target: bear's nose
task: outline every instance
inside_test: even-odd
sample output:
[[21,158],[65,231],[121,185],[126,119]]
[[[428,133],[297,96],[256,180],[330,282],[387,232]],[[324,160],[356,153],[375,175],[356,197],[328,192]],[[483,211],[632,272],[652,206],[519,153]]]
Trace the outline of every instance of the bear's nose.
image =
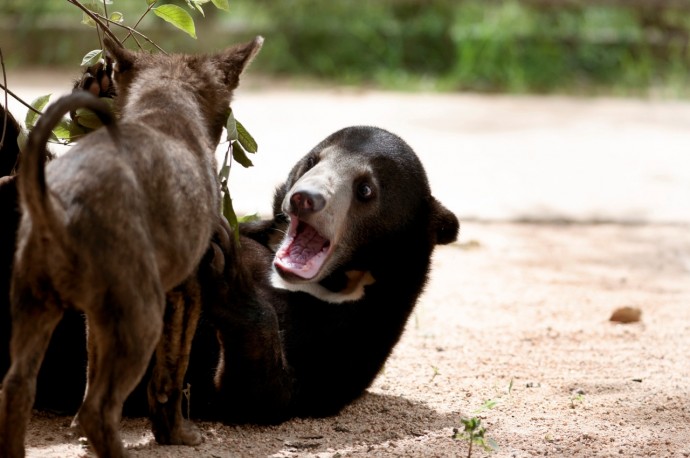
[[290,202],[291,212],[298,215],[302,213],[308,213],[317,212],[323,209],[325,205],[325,198],[319,193],[307,191],[295,191],[290,198]]

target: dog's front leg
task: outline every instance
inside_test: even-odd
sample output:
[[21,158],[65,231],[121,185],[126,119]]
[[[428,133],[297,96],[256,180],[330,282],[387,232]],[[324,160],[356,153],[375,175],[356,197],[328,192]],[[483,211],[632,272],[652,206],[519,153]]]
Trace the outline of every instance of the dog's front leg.
[[198,445],[201,441],[201,433],[191,422],[184,420],[181,409],[184,379],[188,365],[192,342],[199,318],[201,307],[199,288],[196,278],[191,278],[167,294],[163,334],[156,350],[153,373],[148,388],[148,400],[153,433],[158,443],[174,445]]

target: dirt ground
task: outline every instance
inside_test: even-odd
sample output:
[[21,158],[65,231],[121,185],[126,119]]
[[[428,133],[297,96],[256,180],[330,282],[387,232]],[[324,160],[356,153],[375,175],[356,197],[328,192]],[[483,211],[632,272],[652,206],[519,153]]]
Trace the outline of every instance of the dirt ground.
[[[460,242],[436,250],[432,278],[393,355],[368,393],[337,416],[323,419],[296,419],[274,427],[240,426],[200,423],[205,441],[199,447],[162,447],[155,444],[145,419],[124,420],[122,426],[132,457],[210,457],[467,456],[468,443],[451,438],[462,417],[478,416],[499,448],[491,453],[474,448],[473,456],[516,457],[549,456],[578,457],[690,457],[690,341],[690,228],[677,225],[592,225],[490,224],[464,223]],[[88,451],[69,430],[69,418],[35,414],[28,435],[28,457],[89,457]],[[612,312],[623,305],[642,309],[640,323],[615,325],[608,320]],[[493,408],[480,410],[489,399],[497,402]]]
[[[499,448],[491,453],[475,448],[472,456],[515,457],[690,457],[690,158],[690,102],[667,101],[427,94],[376,93],[354,89],[297,90],[268,85],[238,92],[232,109],[260,142],[253,169],[233,168],[230,184],[239,213],[268,212],[273,189],[299,157],[333,130],[352,124],[375,124],[400,134],[417,151],[428,172],[434,194],[464,221],[459,242],[436,250],[432,278],[390,360],[367,394],[334,418],[296,419],[274,427],[240,426],[200,423],[205,440],[199,447],[160,447],[154,443],[145,419],[125,419],[121,425],[132,457],[220,457],[467,456],[467,442],[451,438],[462,417],[478,417]],[[27,437],[28,457],[89,457],[88,447],[69,429],[70,418],[35,413]],[[10,87],[28,100],[43,94],[68,90],[71,76],[10,72]],[[626,305],[642,310],[641,322],[623,325],[609,322],[611,312]],[[20,105],[9,105],[22,117]],[[578,224],[550,224],[567,220]],[[541,221],[530,225],[514,221]]]

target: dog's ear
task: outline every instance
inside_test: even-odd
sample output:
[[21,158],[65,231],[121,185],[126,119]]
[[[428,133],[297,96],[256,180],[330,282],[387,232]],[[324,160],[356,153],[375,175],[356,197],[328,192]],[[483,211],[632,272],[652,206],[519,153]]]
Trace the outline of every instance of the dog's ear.
[[136,59],[136,53],[129,50],[111,40],[109,37],[104,37],[103,42],[108,55],[112,57],[116,64],[116,72],[124,72],[128,70],[133,66]]
[[448,244],[457,240],[460,224],[458,219],[451,211],[446,208],[437,200],[433,197],[431,197],[431,230],[436,244]]
[[260,50],[264,40],[260,35],[250,42],[234,46],[224,51],[217,56],[225,76],[225,83],[228,88],[232,90],[238,86],[239,82],[239,77],[243,71],[253,59]]

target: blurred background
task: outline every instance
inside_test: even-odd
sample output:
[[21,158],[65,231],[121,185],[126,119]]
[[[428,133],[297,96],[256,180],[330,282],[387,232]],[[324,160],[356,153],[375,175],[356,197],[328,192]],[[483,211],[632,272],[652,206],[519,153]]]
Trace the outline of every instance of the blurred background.
[[[347,84],[365,84],[387,89],[502,92],[641,94],[687,95],[690,2],[683,0],[389,0],[363,1],[333,0],[229,0],[229,13],[206,6],[204,19],[196,12],[198,41],[190,40],[184,34],[172,33],[169,25],[149,14],[137,28],[166,49],[185,50],[218,49],[227,43],[261,33],[270,43],[256,64],[257,70],[270,75],[306,77]],[[73,67],[93,45],[93,30],[80,25],[81,12],[67,1],[55,0],[28,2],[24,0],[4,0],[0,6],[0,41],[6,49],[20,51],[6,54],[8,66],[45,64]],[[145,0],[116,0],[109,5],[110,11],[120,11],[129,25],[145,11]],[[184,1],[171,2],[186,8]]]
[[[689,69],[690,0],[389,0],[367,1],[330,0],[230,0],[228,13],[205,3],[203,16],[184,1],[169,2],[188,10],[196,24],[196,41],[150,13],[136,28],[168,51],[209,52],[261,33],[267,40],[238,93],[234,105],[236,115],[257,138],[260,149],[250,170],[233,169],[234,194],[240,211],[268,213],[272,190],[298,158],[329,133],[348,124],[375,124],[398,133],[414,147],[427,167],[435,193],[463,218],[487,220],[690,222],[690,142]],[[8,74],[8,84],[29,99],[43,91],[68,90],[85,53],[99,46],[95,30],[82,24],[82,12],[66,0],[3,0],[0,4],[0,39]],[[116,0],[107,3],[108,12],[121,12],[126,25],[133,25],[146,9],[146,0]]]

